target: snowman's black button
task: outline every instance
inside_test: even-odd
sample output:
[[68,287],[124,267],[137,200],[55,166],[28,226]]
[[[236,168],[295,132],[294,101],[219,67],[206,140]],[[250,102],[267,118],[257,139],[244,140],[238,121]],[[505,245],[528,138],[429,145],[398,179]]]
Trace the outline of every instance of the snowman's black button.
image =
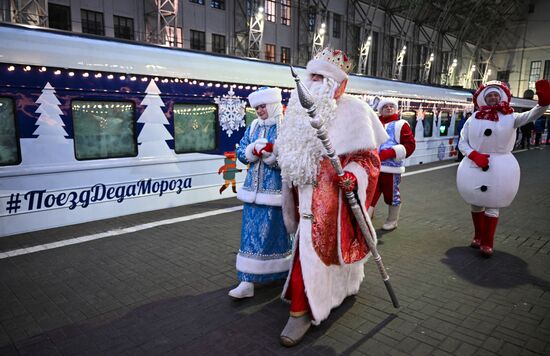
[[490,136],[492,134],[492,130],[488,128],[488,129],[485,130],[484,133],[485,136]]
[[487,191],[488,187],[484,185],[483,184],[480,188],[481,191],[483,192]]

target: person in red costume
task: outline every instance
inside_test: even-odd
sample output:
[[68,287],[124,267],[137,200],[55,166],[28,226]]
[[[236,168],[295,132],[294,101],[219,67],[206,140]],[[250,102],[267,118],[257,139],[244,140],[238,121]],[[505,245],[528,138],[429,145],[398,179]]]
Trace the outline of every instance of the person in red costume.
[[375,207],[380,195],[384,195],[384,201],[388,206],[388,216],[382,227],[383,230],[392,230],[397,227],[401,205],[401,197],[399,187],[401,180],[401,175],[405,170],[404,163],[404,159],[409,157],[414,152],[416,145],[414,134],[407,121],[399,118],[397,101],[390,98],[380,100],[378,107],[379,117],[390,138],[379,147],[379,155],[381,162],[381,172],[378,180],[377,189],[370,207],[369,208],[369,215],[372,217]]
[[491,81],[479,87],[473,97],[474,104],[477,110],[466,122],[461,132],[459,147],[465,157],[459,166],[457,174],[457,187],[460,194],[465,201],[471,205],[471,212],[474,228],[474,237],[470,246],[480,250],[482,255],[488,257],[493,254],[493,241],[499,217],[499,209],[509,206],[512,202],[519,188],[520,176],[519,164],[511,153],[514,146],[516,129],[539,118],[548,108],[550,104],[550,83],[546,80],[538,80],[536,84],[536,92],[538,96],[538,105],[526,112],[518,114],[509,106],[512,96],[508,88],[502,83],[498,81]]
[[322,120],[332,144],[345,172],[343,177],[339,179],[326,154],[326,150],[311,126],[309,116],[300,104],[296,91],[292,92],[286,112],[278,133],[276,144],[278,151],[278,161],[283,181],[283,215],[288,232],[295,234],[291,268],[281,297],[290,302],[290,317],[280,337],[281,344],[291,347],[299,342],[312,324],[317,325],[329,316],[331,309],[341,304],[346,297],[357,293],[364,276],[364,264],[370,254],[365,240],[352,214],[343,191],[355,191],[365,215],[375,190],[380,164],[376,149],[388,136],[373,110],[364,102],[357,98],[344,94],[350,62],[342,51],[325,49],[306,65],[307,77],[302,80],[314,97],[317,105],[317,119]]

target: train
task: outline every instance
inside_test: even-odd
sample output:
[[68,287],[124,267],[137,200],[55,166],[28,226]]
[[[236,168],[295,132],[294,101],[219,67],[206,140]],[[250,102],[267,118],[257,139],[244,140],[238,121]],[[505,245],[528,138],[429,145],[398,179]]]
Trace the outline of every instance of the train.
[[[285,104],[294,85],[288,65],[236,57],[14,24],[0,24],[0,171],[0,237],[235,196],[231,189],[221,190],[228,178],[242,184],[247,167],[235,161],[234,151],[247,126],[255,117],[255,111],[247,105],[246,96],[259,87],[281,87]],[[401,82],[350,74],[347,92],[373,104],[382,97],[395,97],[400,103],[402,115],[414,129],[418,149],[405,163],[411,165],[451,159],[456,155],[456,126],[464,113],[473,109],[471,91]],[[512,107],[527,109],[536,105],[533,100],[513,99]],[[239,169],[233,178],[223,174],[236,165]],[[304,76],[305,68],[296,68],[299,75]]]

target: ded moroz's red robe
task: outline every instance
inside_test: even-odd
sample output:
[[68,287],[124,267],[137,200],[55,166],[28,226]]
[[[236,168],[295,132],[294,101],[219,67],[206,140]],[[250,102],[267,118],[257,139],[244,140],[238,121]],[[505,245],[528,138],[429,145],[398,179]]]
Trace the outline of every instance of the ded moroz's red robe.
[[[319,171],[315,185],[306,184],[296,187],[298,199],[293,199],[293,194],[283,192],[283,210],[289,231],[296,231],[293,250],[293,262],[299,249],[299,261],[306,294],[312,318],[312,323],[316,325],[328,317],[331,309],[341,304],[345,297],[357,293],[364,276],[363,265],[370,254],[366,242],[352,213],[344,193],[340,191],[337,185],[337,174],[326,156],[320,163]],[[329,122],[327,126],[329,137],[345,171],[353,172],[357,179],[357,194],[364,216],[373,196],[380,169],[380,163],[376,149],[388,137],[377,116],[367,104],[351,96],[345,95],[337,101],[336,117]],[[290,298],[288,278],[282,296],[284,300]],[[293,213],[298,205],[298,214]],[[298,225],[291,226],[297,221]]]

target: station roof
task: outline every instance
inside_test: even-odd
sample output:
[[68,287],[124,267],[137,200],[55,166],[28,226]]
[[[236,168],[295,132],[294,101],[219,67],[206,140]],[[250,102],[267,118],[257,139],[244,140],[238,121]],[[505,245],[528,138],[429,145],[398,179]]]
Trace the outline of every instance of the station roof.
[[379,10],[408,19],[418,24],[423,24],[435,29],[442,33],[447,33],[461,40],[477,45],[487,50],[509,48],[513,48],[518,38],[517,33],[511,30],[525,21],[530,11],[532,11],[537,0],[526,1],[522,0],[355,0],[365,9],[377,7]]

